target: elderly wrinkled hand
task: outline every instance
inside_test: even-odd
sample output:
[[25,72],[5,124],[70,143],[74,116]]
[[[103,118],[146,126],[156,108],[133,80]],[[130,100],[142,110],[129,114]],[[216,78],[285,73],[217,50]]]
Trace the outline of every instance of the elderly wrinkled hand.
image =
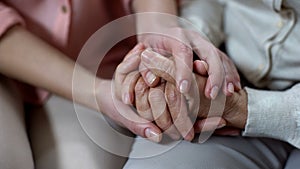
[[[216,117],[221,117],[226,120],[227,126],[235,127],[241,129],[243,129],[246,123],[247,115],[247,95],[245,90],[241,90],[232,94],[231,96],[224,97],[224,107],[220,110],[223,112],[212,112],[212,114],[208,114],[213,100],[207,99],[204,95],[205,85],[207,82],[207,77],[201,76],[197,74],[194,74],[195,80],[197,85],[196,86],[197,94],[194,90],[188,94],[192,97],[187,98],[187,102],[190,108],[190,100],[195,101],[191,104],[199,104],[198,118],[203,119],[196,122],[196,131],[199,131],[199,128],[203,129],[203,126],[207,128],[203,130],[214,129],[224,126],[224,121]],[[167,80],[169,83],[173,84],[172,81],[175,72],[174,68],[174,64],[173,60],[164,57],[157,53],[153,52],[149,52],[148,58],[142,57],[142,61],[150,68],[153,73],[160,77]],[[168,95],[174,96],[174,93],[178,92],[173,87],[171,91],[165,90],[166,99],[168,99]],[[198,66],[199,62],[195,60],[194,66],[197,73],[200,71]],[[180,108],[178,104],[172,106]],[[204,122],[208,123],[208,125],[204,126]],[[217,123],[216,119],[219,119],[219,123]],[[198,108],[194,106],[190,111],[194,108]],[[198,95],[199,99],[196,99]],[[209,123],[213,121],[215,123]]]
[[[164,93],[165,88],[170,91],[170,88],[175,89],[174,85],[166,85],[165,83],[161,83],[157,87],[153,88],[148,87],[138,71],[141,60],[141,53],[144,49],[144,45],[139,44],[126,56],[124,60],[117,68],[115,76],[114,86],[116,98],[117,98],[127,104],[133,104],[136,106],[137,112],[140,116],[149,121],[155,121],[157,126],[159,126],[161,130],[166,131],[166,133],[174,139],[179,139],[181,135],[187,140],[192,140],[194,136],[193,126],[193,122],[190,120],[186,106],[184,97],[180,94],[180,98],[182,98],[179,102],[182,106],[181,110],[178,109],[172,104],[177,105],[172,101],[169,100],[173,98],[172,96],[166,98],[171,98],[166,100],[165,99]],[[175,118],[179,120],[174,121],[171,117]]]
[[[175,72],[174,76],[175,84],[180,92],[184,94],[188,93],[192,84],[193,78],[191,73],[193,68],[193,52],[196,53],[199,58],[204,64],[202,68],[207,75],[208,79],[204,91],[206,97],[210,99],[215,99],[220,91],[218,90],[223,90],[223,93],[227,96],[233,95],[234,91],[239,91],[241,88],[239,75],[232,61],[222,52],[206,39],[198,32],[178,27],[164,28],[159,33],[159,35],[151,34],[140,35],[141,42],[146,45],[147,48],[151,48],[152,50],[165,56],[171,55],[174,59]],[[145,81],[149,86],[153,86],[155,77],[149,69],[149,68],[142,63],[143,71],[141,73],[145,80]],[[144,57],[148,57],[149,53],[148,51],[143,52]]]

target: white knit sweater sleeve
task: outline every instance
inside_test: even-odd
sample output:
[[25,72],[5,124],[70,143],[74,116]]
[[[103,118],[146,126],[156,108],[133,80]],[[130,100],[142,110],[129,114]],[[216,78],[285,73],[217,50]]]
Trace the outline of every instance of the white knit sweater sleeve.
[[298,148],[300,148],[300,84],[297,84],[292,88],[288,90],[280,92],[281,91],[267,91],[257,90],[246,88],[248,95],[248,116],[247,123],[245,129],[243,133],[244,136],[266,137],[278,139],[288,142]]

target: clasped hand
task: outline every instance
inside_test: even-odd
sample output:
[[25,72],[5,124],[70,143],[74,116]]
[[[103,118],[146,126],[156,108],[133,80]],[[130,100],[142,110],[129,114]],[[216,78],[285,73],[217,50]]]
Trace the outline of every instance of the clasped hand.
[[[208,112],[211,104],[211,100],[205,96],[204,92],[207,81],[207,73],[203,68],[203,62],[197,61],[194,62],[195,72],[190,72],[194,78],[194,80],[188,93],[184,94],[181,94],[176,87],[175,74],[176,71],[173,58],[167,58],[157,53],[145,48],[142,44],[139,44],[127,55],[122,63],[117,68],[115,76],[115,93],[117,98],[130,105],[135,106],[137,114],[148,121],[155,123],[163,133],[176,140],[180,139],[182,137],[186,140],[191,141],[194,137],[194,132],[207,131],[212,131],[216,129],[224,127],[226,124],[233,127],[242,128],[244,124],[239,124],[245,116],[237,115],[239,107],[235,106],[237,102],[241,101],[241,94],[234,94],[226,98],[226,103],[224,108],[224,112],[218,115],[208,117]],[[140,67],[145,67],[154,74],[153,79],[151,84],[146,83],[140,72],[144,71]]]

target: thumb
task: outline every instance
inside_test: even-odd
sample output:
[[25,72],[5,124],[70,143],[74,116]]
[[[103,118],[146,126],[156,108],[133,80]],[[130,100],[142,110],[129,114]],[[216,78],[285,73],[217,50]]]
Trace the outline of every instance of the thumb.
[[208,65],[205,61],[201,60],[198,60],[194,61],[194,66],[193,64],[194,70],[195,72],[203,76],[207,76],[208,74]]
[[115,105],[116,110],[117,108],[118,115],[114,119],[120,122],[128,129],[135,134],[148,139],[154,142],[160,142],[162,138],[162,134],[160,130],[156,125],[151,122],[147,120],[142,118],[135,113],[129,105],[126,105],[120,101],[116,100]]
[[147,49],[140,55],[142,55],[141,59],[144,66],[148,69],[154,74],[159,77],[160,77],[173,84],[176,84],[175,79],[175,66],[173,61],[172,60],[161,55],[160,54],[150,50],[151,49]]

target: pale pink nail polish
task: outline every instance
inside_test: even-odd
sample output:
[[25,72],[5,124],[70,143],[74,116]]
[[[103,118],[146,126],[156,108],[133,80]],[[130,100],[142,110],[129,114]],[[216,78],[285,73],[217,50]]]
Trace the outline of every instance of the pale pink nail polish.
[[183,93],[187,93],[189,89],[189,82],[187,80],[183,80],[180,84],[180,92]]
[[146,77],[147,81],[150,85],[151,84],[155,81],[156,77],[153,73],[149,72],[146,74]]
[[161,135],[158,133],[154,131],[149,128],[146,128],[145,131],[145,135],[147,138],[148,139],[154,142],[160,142],[161,140]]
[[230,93],[234,93],[234,85],[231,83],[229,83],[228,86],[228,90]]
[[211,99],[213,99],[214,100],[217,96],[219,91],[219,87],[215,86],[214,86],[211,91],[210,95]]

